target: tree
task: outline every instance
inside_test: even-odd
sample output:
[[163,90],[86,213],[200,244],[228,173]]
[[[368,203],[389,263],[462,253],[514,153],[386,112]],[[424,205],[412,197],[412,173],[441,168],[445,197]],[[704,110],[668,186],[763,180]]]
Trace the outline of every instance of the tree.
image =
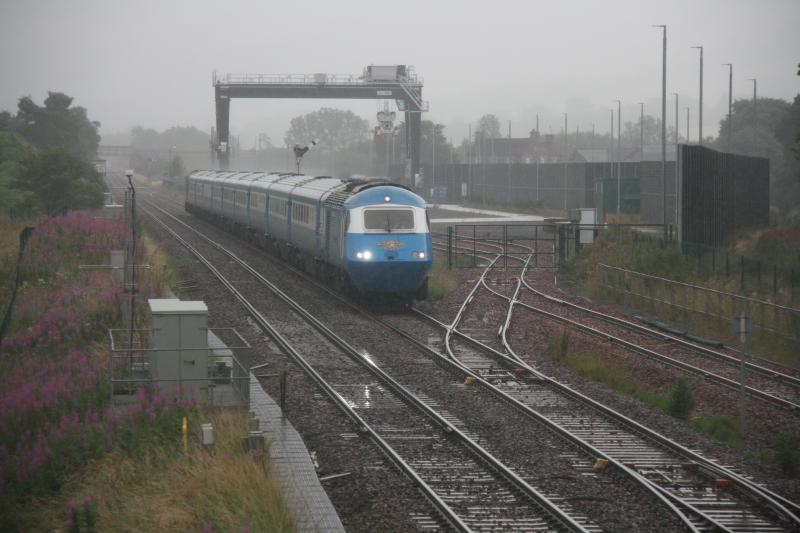
[[[735,100],[730,120],[726,117],[720,121],[720,135],[713,144],[715,149],[746,155],[768,158],[770,162],[770,193],[771,203],[779,207],[790,208],[796,206],[800,198],[800,189],[797,185],[797,180],[792,178],[794,165],[793,156],[787,151],[784,143],[790,138],[791,122],[798,119],[793,117],[792,105],[783,100],[771,98],[758,98],[755,108],[751,99]],[[730,132],[730,146],[728,146],[728,136]]]
[[88,119],[86,108],[71,105],[74,98],[58,92],[49,92],[43,107],[39,106],[29,97],[21,97],[18,103],[18,112],[13,121],[15,130],[35,146],[44,149],[61,149],[73,154],[93,159],[97,151],[100,138],[98,133],[99,123]]
[[786,167],[786,172],[776,184],[776,188],[780,194],[788,195],[787,204],[797,206],[800,202],[800,93],[795,98],[789,109],[776,126],[775,133],[777,140],[782,145]]
[[0,111],[0,132],[10,132],[14,130],[15,126],[15,117],[7,111]]
[[[458,161],[458,157],[453,146],[444,135],[445,125],[426,120],[422,120],[420,124],[420,163],[429,164],[433,161],[434,154],[437,164],[449,163],[452,152],[454,161]],[[405,132],[405,123],[403,122],[398,126],[396,134],[396,153],[402,154],[399,159],[404,159],[406,151]],[[384,142],[391,142],[390,135],[381,135],[376,138],[376,147],[377,153],[381,153],[381,146],[385,147]],[[433,146],[432,146],[435,138],[435,155]]]
[[21,164],[23,168],[15,183],[17,189],[32,192],[36,199],[31,201],[30,208],[41,210],[49,214],[58,214],[73,209],[99,208],[103,201],[103,192],[107,189],[93,165],[84,158],[63,149],[50,149],[26,157]]
[[142,126],[136,126],[131,129],[132,140],[131,145],[136,150],[208,150],[209,146],[210,136],[193,126],[183,127],[173,127],[159,133],[155,130],[143,128]]
[[169,163],[168,172],[169,177],[181,177],[187,174],[182,160],[179,156],[174,156]]
[[502,137],[500,129],[500,120],[493,114],[485,114],[479,119],[475,134],[476,136],[481,136],[484,138],[498,138]]
[[686,380],[683,378],[679,378],[670,391],[668,398],[668,404],[667,408],[669,413],[676,417],[684,420],[688,419],[695,405],[695,400]]
[[298,144],[302,146],[309,144],[312,140],[317,139],[319,143],[314,150],[324,154],[344,151],[368,140],[369,122],[354,114],[353,112],[329,108],[322,108],[318,110],[292,119],[284,139],[287,146]]
[[4,213],[11,213],[26,210],[30,210],[30,206],[35,202],[35,195],[29,191],[24,191],[17,188],[17,179],[24,169],[22,162],[36,154],[36,149],[20,136],[9,132],[0,132],[0,210]]
[[[641,140],[640,125],[639,119],[625,123],[621,133],[623,150],[627,151],[635,148],[639,148]],[[654,145],[660,146],[661,140],[661,120],[651,115],[645,115],[643,120],[644,140],[645,146]],[[674,143],[674,128],[670,128],[667,134],[667,144]],[[615,144],[616,142],[616,130],[615,133]]]

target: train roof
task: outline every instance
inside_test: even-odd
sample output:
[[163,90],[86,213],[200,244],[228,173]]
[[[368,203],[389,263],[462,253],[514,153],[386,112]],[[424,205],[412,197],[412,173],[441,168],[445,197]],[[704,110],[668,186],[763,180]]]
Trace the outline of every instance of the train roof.
[[189,179],[207,182],[215,182],[248,190],[256,190],[273,191],[313,200],[324,200],[327,207],[355,207],[369,203],[383,203],[386,195],[393,195],[398,201],[424,207],[425,201],[404,186],[393,183],[383,178],[354,178],[344,179],[327,176],[313,176],[291,173],[207,170],[195,170],[190,173]]

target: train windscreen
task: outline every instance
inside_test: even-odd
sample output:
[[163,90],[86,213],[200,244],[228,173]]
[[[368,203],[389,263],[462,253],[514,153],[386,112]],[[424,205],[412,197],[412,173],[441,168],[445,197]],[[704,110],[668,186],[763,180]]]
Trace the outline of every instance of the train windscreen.
[[413,210],[409,209],[368,209],[364,211],[364,226],[366,230],[392,232],[411,231],[415,230]]

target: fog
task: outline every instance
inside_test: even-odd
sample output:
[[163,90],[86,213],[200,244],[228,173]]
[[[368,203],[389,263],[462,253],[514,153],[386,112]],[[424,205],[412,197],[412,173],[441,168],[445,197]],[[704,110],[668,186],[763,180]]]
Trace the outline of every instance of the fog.
[[[211,73],[300,73],[359,74],[367,64],[413,64],[425,83],[423,93],[431,108],[422,118],[446,124],[445,134],[457,143],[467,135],[467,127],[485,113],[495,113],[514,136],[526,135],[540,114],[540,131],[560,132],[565,111],[569,116],[569,129],[608,131],[610,109],[623,100],[623,121],[637,121],[640,101],[645,103],[647,113],[660,116],[662,32],[651,24],[668,25],[668,93],[680,93],[680,132],[685,133],[685,107],[691,107],[691,138],[697,136],[698,53],[691,45],[705,46],[704,135],[717,135],[719,121],[727,111],[728,81],[726,63],[734,63],[733,98],[752,96],[752,78],[758,78],[759,95],[791,100],[800,90],[797,64],[800,60],[800,4],[797,0],[745,1],[566,1],[562,2],[502,1],[375,2],[354,0],[289,2],[259,1],[212,1],[3,0],[0,10],[0,109],[15,110],[18,97],[29,94],[39,103],[50,89],[65,92],[102,124],[102,135],[124,132],[136,124],[161,130],[176,125],[194,125],[207,132],[215,122]],[[259,132],[266,132],[279,145],[292,117],[326,105],[353,111],[375,123],[376,101],[236,100],[231,106],[231,130],[247,148]],[[674,122],[674,98],[667,97],[667,124]]]

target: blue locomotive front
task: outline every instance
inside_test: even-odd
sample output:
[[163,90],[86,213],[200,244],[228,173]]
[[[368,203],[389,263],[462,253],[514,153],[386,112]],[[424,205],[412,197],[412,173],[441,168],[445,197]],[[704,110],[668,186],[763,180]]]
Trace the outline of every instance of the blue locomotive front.
[[350,197],[344,203],[348,219],[345,237],[345,268],[353,286],[361,293],[391,293],[401,295],[415,295],[424,298],[427,287],[427,278],[432,262],[432,247],[424,200],[414,193],[399,187],[388,185],[383,185],[368,188]]

